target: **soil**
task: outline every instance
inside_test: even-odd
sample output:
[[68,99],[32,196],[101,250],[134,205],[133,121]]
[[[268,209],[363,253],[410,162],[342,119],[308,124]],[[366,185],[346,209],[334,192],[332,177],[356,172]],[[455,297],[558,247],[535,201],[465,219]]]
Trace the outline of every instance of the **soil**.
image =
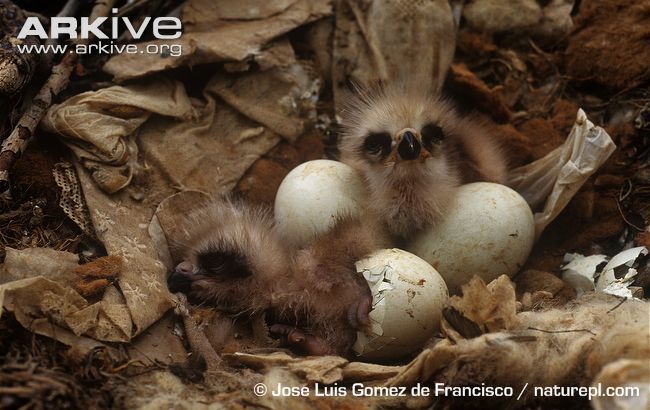
[[633,89],[650,78],[650,68],[647,63],[650,59],[650,47],[648,47],[648,39],[650,35],[650,4],[633,0],[591,0],[582,2],[579,14],[575,20],[575,30],[569,42],[566,61],[567,73],[576,80],[582,82],[594,82],[596,87],[601,87],[611,92]]

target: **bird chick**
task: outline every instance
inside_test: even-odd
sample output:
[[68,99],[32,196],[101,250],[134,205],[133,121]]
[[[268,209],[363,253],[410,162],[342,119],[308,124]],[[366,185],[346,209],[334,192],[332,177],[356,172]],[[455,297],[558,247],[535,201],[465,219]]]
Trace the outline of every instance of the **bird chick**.
[[376,249],[376,233],[364,223],[350,218],[341,218],[329,232],[300,248],[288,249],[279,238],[268,212],[226,199],[218,199],[192,214],[184,221],[184,240],[185,256],[168,278],[168,287],[171,292],[183,292],[193,304],[208,304],[237,315],[264,315],[271,333],[295,350],[309,354],[348,354],[356,338],[356,330],[368,324],[368,314],[372,300],[367,282],[356,271],[354,263]]
[[370,208],[385,224],[390,233],[398,238],[406,239],[416,232],[436,223],[445,213],[460,184],[474,180],[501,182],[506,178],[506,167],[503,155],[496,143],[486,131],[478,118],[473,116],[461,117],[448,102],[414,86],[401,83],[371,90],[362,90],[348,102],[343,113],[342,136],[340,143],[341,160],[359,171],[366,179],[370,194]]
[[222,310],[253,315],[266,310],[270,303],[270,297],[266,291],[287,274],[289,268],[287,251],[278,240],[273,230],[272,220],[264,210],[246,206],[226,198],[219,198],[193,212],[182,220],[180,231],[183,237],[174,241],[184,255],[184,260],[178,264],[168,280],[168,287],[171,292],[183,292],[193,304],[209,301]]

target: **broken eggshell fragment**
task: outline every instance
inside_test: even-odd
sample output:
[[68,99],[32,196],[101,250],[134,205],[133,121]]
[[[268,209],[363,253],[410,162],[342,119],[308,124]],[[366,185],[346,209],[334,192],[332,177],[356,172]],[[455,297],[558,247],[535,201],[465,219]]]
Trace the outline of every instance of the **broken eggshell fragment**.
[[617,296],[631,298],[633,295],[629,287],[634,282],[635,278],[638,273],[636,269],[638,264],[637,261],[640,257],[648,254],[648,249],[643,246],[625,250],[612,257],[598,277],[595,284],[596,290]]
[[597,255],[585,256],[578,254],[565,254],[565,261],[569,261],[563,268],[563,280],[575,288],[579,295],[585,292],[594,290],[616,296],[627,298],[633,298],[633,288],[629,288],[634,282],[638,272],[636,268],[644,261],[640,258],[648,255],[648,249],[643,246],[625,250],[615,255],[610,259],[604,255]]
[[375,252],[356,263],[357,272],[363,275],[370,287],[373,298],[371,310],[369,314],[370,324],[369,329],[364,332],[358,332],[356,342],[353,349],[363,360],[380,361],[399,359],[422,348],[439,327],[442,311],[448,300],[447,287],[439,273],[428,263],[415,255],[399,249],[384,249]]
[[362,180],[355,170],[343,163],[329,160],[314,160],[302,164],[293,169],[283,180],[276,195],[274,209],[275,222],[279,232],[285,240],[293,244],[303,244],[308,242],[318,235],[326,232],[333,227],[338,219],[345,216],[356,217],[360,216],[366,204],[366,193]]
[[480,182],[465,185],[460,188],[444,220],[440,223],[420,233],[407,245],[406,249],[430,263],[443,277],[451,294],[459,293],[462,285],[468,282],[475,274],[488,283],[504,274],[511,277],[521,269],[530,254],[535,238],[535,229],[532,211],[523,197],[513,190],[505,186],[493,183]]
[[592,291],[595,289],[594,278],[599,271],[599,267],[607,262],[607,257],[604,255],[597,255],[585,256],[578,254],[567,254],[565,257],[566,265],[562,267],[562,279],[574,288],[579,295],[586,291]]

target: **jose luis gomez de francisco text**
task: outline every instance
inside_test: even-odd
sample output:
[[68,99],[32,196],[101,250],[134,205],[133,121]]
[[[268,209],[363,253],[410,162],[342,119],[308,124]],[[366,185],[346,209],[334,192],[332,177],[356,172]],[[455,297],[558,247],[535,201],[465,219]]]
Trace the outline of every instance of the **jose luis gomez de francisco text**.
[[274,386],[269,386],[271,395],[275,397],[304,397],[308,396],[319,397],[336,397],[353,396],[357,397],[388,396],[396,397],[405,396],[425,396],[431,394],[430,388],[425,386],[417,385],[411,387],[395,386],[388,387],[384,386],[366,386],[361,383],[355,383],[348,388],[337,384],[329,385],[324,385],[317,383],[312,387],[302,386],[286,386],[279,383]]

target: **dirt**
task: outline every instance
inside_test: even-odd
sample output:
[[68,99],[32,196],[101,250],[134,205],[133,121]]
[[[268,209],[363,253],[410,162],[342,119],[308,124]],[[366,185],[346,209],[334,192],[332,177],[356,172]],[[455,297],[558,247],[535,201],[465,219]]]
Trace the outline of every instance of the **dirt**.
[[530,141],[528,137],[519,131],[511,124],[500,124],[495,126],[494,135],[497,135],[508,159],[508,163],[511,168],[521,166],[532,161],[533,158]]
[[276,192],[285,176],[295,167],[301,163],[311,160],[322,158],[324,154],[323,136],[314,131],[303,136],[293,145],[285,141],[281,142],[265,155],[257,161],[253,165],[240,180],[234,191],[250,201],[272,206],[274,201]]
[[647,41],[650,36],[650,6],[648,2],[633,0],[586,0],[581,3],[580,10],[575,20],[575,30],[569,42],[567,50],[567,73],[579,82],[591,82],[612,92],[617,92],[637,87],[650,78],[650,48]]
[[550,121],[542,118],[533,118],[526,121],[519,126],[519,131],[528,137],[529,143],[529,148],[533,159],[538,159],[543,157],[562,144],[566,138],[566,134],[562,135],[554,126]]
[[461,109],[465,111],[477,111],[489,116],[497,123],[507,123],[511,116],[510,109],[507,107],[502,95],[502,87],[496,87],[490,88],[474,74],[463,64],[457,65],[452,65],[450,76],[445,88],[446,92],[453,96],[458,103]]

